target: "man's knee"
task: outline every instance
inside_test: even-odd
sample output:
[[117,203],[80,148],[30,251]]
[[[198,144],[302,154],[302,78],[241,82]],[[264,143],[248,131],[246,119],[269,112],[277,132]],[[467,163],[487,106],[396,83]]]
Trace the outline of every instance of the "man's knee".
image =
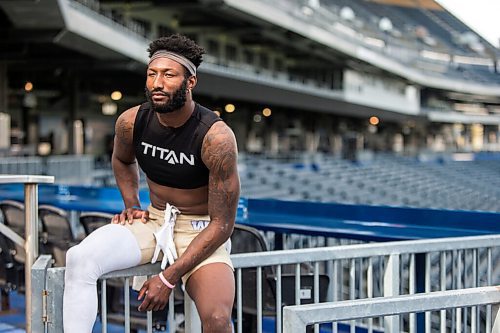
[[231,332],[231,326],[232,328],[230,312],[226,311],[215,310],[203,318],[201,318],[204,332]]
[[87,252],[86,248],[80,245],[77,245],[72,247],[67,251],[66,256],[66,275],[70,278],[75,278],[97,280],[99,277],[99,267],[98,265]]
[[81,247],[82,246],[77,245],[72,247],[66,252],[66,267],[70,269],[78,267],[85,260],[83,251]]

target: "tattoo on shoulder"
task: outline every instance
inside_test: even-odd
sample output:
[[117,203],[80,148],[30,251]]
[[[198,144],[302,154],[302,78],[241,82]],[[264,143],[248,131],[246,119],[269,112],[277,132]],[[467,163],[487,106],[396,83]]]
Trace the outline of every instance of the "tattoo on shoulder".
[[123,118],[119,118],[117,121],[116,128],[116,135],[120,142],[124,144],[130,144],[132,141],[133,123],[130,122]]
[[[227,126],[218,126],[208,132],[205,138],[205,144],[203,145],[202,156],[204,156],[205,161],[211,170],[218,171],[226,174],[235,171],[234,168],[236,160],[237,159],[235,146],[232,133]],[[224,178],[224,175],[220,175]]]

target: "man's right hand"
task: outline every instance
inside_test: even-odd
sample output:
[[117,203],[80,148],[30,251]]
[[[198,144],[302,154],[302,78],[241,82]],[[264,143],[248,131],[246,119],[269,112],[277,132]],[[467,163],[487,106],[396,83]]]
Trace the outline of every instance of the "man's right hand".
[[134,220],[140,219],[142,223],[146,223],[149,219],[149,211],[135,208],[125,208],[120,214],[116,214],[113,218],[111,222],[111,223],[116,224],[120,224],[124,225],[127,221],[129,224],[133,224]]

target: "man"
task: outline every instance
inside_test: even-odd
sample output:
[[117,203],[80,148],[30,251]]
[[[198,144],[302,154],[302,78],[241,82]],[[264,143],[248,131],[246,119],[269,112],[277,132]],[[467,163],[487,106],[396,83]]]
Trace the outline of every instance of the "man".
[[[115,216],[110,224],[95,231],[79,244],[68,251],[64,300],[64,328],[67,333],[90,333],[96,317],[97,307],[96,280],[104,273],[157,260],[159,251],[163,251],[162,267],[169,260],[169,267],[145,282],[139,293],[140,311],[159,310],[164,308],[174,285],[182,280],[189,294],[196,304],[201,319],[204,332],[232,332],[231,313],[234,297],[234,275],[226,245],[233,230],[240,188],[237,167],[237,149],[234,135],[230,129],[216,114],[193,101],[192,91],[197,82],[196,69],[201,63],[204,50],[189,39],[179,34],[154,40],[149,47],[150,62],[147,69],[146,94],[148,102],[125,111],[117,120],[112,163],[114,174],[126,208],[121,214]],[[141,209],[138,193],[139,176],[138,164],[147,176],[151,204],[146,211]],[[171,242],[172,233],[175,247]]]

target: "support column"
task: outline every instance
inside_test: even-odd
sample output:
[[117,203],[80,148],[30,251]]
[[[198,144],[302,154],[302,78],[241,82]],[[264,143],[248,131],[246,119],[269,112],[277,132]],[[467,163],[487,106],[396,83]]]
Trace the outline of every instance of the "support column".
[[10,125],[10,117],[7,112],[8,106],[8,83],[7,68],[7,64],[0,62],[0,149],[10,149],[10,134],[11,130]]
[[7,64],[3,62],[0,62],[0,113],[7,113],[8,105],[8,85],[7,68]]
[[68,154],[75,154],[75,140],[76,140],[74,123],[75,121],[78,108],[79,100],[79,80],[73,72],[70,78],[70,106],[68,116]]

